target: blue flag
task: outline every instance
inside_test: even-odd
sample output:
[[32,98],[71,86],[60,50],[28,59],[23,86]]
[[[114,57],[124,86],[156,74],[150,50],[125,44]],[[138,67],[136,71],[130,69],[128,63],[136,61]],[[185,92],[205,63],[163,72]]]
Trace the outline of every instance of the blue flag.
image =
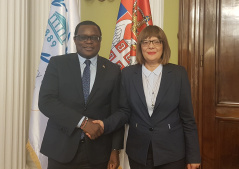
[[33,97],[31,113],[29,129],[29,139],[26,147],[29,152],[32,159],[36,165],[38,169],[47,169],[48,160],[47,157],[40,153],[40,149],[48,118],[43,115],[39,110],[38,105],[38,99],[41,83],[45,73],[45,71],[51,57],[53,56],[62,55],[68,53],[72,53],[76,52],[76,50],[73,38],[76,25],[80,22],[79,10],[77,9],[77,5],[76,0],[52,0],[50,12],[47,26],[45,34],[44,42],[40,58],[41,58],[40,64],[38,70],[36,77],[34,93]]

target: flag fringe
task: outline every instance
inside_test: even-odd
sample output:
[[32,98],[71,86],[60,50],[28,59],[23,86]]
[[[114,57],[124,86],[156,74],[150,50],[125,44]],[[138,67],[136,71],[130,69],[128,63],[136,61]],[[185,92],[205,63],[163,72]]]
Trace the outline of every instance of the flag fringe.
[[40,162],[37,155],[36,154],[31,145],[29,141],[29,139],[26,145],[26,148],[28,151],[32,160],[36,166],[37,168],[38,169],[42,169]]
[[[28,139],[27,145],[26,143],[26,148],[28,151],[32,160],[37,167],[37,169],[42,169],[40,162],[37,156],[30,143]],[[122,169],[121,165],[120,167],[119,165],[118,169]]]

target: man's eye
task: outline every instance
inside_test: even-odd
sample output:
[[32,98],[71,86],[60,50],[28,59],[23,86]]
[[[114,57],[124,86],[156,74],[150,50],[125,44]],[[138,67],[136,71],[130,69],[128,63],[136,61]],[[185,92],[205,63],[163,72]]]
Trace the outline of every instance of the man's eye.
[[91,36],[91,40],[95,41],[99,40],[99,37],[97,36]]
[[87,40],[88,38],[88,36],[79,36],[79,39],[83,41]]

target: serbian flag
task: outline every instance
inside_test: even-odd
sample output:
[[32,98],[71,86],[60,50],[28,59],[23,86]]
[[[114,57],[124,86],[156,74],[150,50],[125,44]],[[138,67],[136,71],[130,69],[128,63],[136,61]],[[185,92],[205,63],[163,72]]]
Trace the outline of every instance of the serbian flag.
[[29,128],[29,138],[26,147],[29,153],[32,160],[35,164],[38,169],[47,169],[48,161],[47,157],[40,153],[40,149],[48,118],[42,114],[39,110],[38,105],[38,99],[41,83],[45,73],[45,71],[51,57],[68,53],[72,53],[76,52],[76,50],[73,38],[76,25],[80,22],[79,10],[77,6],[77,0],[52,0],[47,27],[46,29],[43,46],[41,54],[41,59],[37,73],[35,82],[35,86],[32,104],[31,114]]
[[[120,65],[121,69],[125,68],[126,66],[136,64],[136,50],[137,38],[142,29],[149,25],[153,25],[150,7],[149,0],[121,0],[120,6],[117,19],[113,40],[111,49],[110,54],[109,60]],[[124,149],[124,151],[120,153],[120,165],[119,169],[129,169],[128,157]],[[126,128],[124,144],[125,145],[127,137],[128,131],[128,127],[126,124]]]
[[121,69],[129,65],[135,64],[136,62],[136,51],[137,37],[143,28],[144,28],[149,25],[152,25],[152,19],[150,7],[149,0],[121,0],[119,11],[116,24],[115,31],[111,48],[109,60],[120,65]]

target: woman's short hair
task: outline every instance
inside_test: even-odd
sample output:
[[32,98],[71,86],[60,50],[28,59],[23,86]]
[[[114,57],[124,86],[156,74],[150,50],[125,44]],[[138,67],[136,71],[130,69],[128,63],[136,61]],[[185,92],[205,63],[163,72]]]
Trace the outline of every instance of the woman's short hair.
[[145,39],[153,37],[157,37],[158,39],[162,41],[163,45],[163,52],[161,57],[159,61],[159,63],[163,64],[164,65],[168,63],[169,63],[170,55],[171,55],[171,51],[168,43],[167,38],[163,30],[159,27],[154,25],[150,25],[150,26],[145,27],[140,33],[137,39],[136,54],[136,59],[139,64],[144,64],[145,62],[145,60],[143,56],[142,51],[141,44]]

